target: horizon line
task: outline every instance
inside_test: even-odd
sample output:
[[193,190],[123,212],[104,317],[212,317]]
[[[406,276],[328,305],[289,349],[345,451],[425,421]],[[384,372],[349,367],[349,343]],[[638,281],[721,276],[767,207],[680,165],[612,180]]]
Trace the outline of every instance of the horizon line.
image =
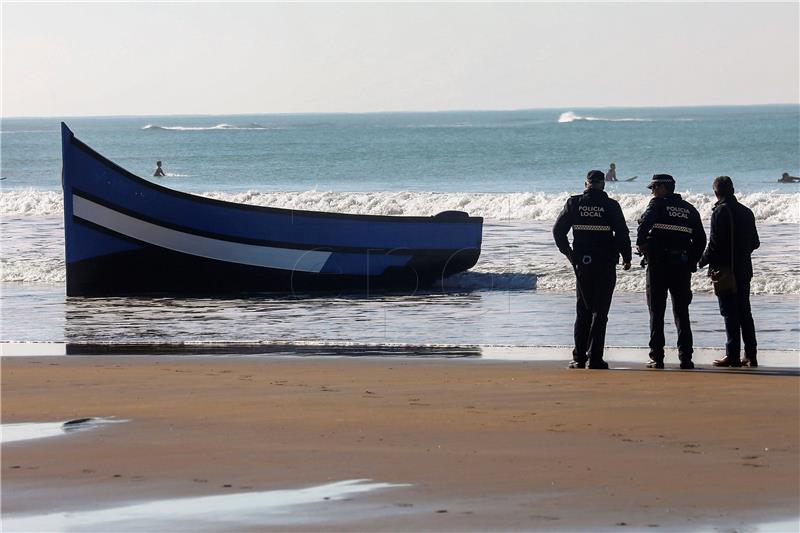
[[302,115],[359,115],[382,114],[456,113],[472,112],[476,113],[563,110],[635,109],[681,109],[692,108],[737,107],[800,106],[800,102],[778,102],[774,103],[736,104],[702,104],[680,105],[648,105],[626,106],[615,105],[603,106],[558,106],[546,107],[461,109],[425,110],[380,111],[360,111],[266,112],[205,113],[143,114],[99,114],[77,115],[0,115],[0,120],[10,119],[81,118],[122,118],[155,117],[240,116],[264,116],[275,115],[279,116]]

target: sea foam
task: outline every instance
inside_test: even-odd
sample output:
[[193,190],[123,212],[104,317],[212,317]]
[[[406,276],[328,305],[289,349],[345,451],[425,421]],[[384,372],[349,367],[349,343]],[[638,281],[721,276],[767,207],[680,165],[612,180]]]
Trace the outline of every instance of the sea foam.
[[[404,191],[388,192],[337,192],[323,191],[283,192],[251,191],[237,193],[223,192],[204,192],[201,196],[232,202],[289,209],[375,215],[410,216],[429,216],[445,210],[459,210],[491,220],[538,221],[555,220],[570,194],[564,193],[520,192],[516,193],[445,193]],[[61,192],[30,189],[0,191],[0,216],[7,217],[52,215],[63,212]],[[752,209],[758,223],[800,223],[800,193],[755,192],[738,195],[740,201]],[[650,200],[649,195],[633,193],[615,194],[610,195],[619,202],[628,220],[633,222],[642,214]],[[704,220],[708,220],[716,200],[712,195],[685,192],[682,197],[696,206]]]

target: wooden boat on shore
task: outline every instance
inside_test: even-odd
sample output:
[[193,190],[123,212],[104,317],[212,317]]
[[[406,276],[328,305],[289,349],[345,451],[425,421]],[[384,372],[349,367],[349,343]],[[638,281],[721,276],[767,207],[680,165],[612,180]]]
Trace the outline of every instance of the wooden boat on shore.
[[412,291],[474,266],[480,254],[483,219],[454,210],[427,217],[357,215],[280,209],[219,201],[166,188],[132,174],[84,144],[62,123],[64,218],[68,296],[134,295],[139,294],[207,295],[258,292],[277,292],[402,290]]

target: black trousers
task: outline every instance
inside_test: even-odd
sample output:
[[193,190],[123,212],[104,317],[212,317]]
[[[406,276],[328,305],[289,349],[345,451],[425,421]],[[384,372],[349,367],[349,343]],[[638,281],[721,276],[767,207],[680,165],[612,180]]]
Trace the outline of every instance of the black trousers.
[[600,261],[587,265],[580,264],[576,268],[576,293],[577,297],[576,312],[576,318],[574,328],[574,341],[573,360],[580,362],[593,361],[598,362],[602,361],[608,315],[616,282],[616,264]]
[[750,280],[737,281],[737,293],[718,297],[720,312],[724,319],[727,339],[725,344],[726,356],[735,359],[740,359],[741,344],[740,337],[743,339],[745,356],[751,358],[757,358],[757,343],[754,323],[750,303]]
[[691,283],[691,273],[687,265],[679,261],[662,261],[648,264],[646,279],[647,299],[650,318],[650,358],[656,361],[663,361],[665,340],[664,333],[664,319],[666,307],[667,293],[671,295],[673,315],[678,335],[677,343],[680,361],[691,360],[693,351],[693,338],[690,324],[689,307],[692,300]]

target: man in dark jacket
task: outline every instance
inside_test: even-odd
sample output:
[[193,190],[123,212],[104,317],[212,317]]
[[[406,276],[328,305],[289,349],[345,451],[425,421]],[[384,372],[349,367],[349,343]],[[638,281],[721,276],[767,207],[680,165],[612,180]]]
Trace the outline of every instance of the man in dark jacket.
[[[559,249],[570,261],[576,274],[577,314],[574,329],[574,342],[573,359],[569,368],[585,368],[588,359],[590,369],[607,369],[608,365],[603,359],[603,355],[607,318],[616,281],[616,265],[621,254],[623,261],[623,270],[629,270],[631,261],[631,246],[629,233],[620,205],[604,193],[605,177],[600,170],[592,170],[587,174],[584,193],[568,199],[553,228],[554,239]],[[573,242],[571,248],[567,235],[571,228],[573,233]]]
[[644,255],[647,262],[647,298],[650,315],[650,361],[647,366],[651,368],[664,368],[664,321],[667,293],[671,295],[673,312],[678,334],[677,342],[681,369],[692,369],[693,340],[689,315],[689,305],[692,299],[691,276],[697,269],[697,265],[706,244],[706,236],[698,211],[674,192],[675,180],[670,174],[655,174],[648,186],[654,197],[639,220],[636,244],[638,251]]
[[[735,367],[744,366],[757,367],[757,342],[749,298],[750,294],[750,284],[753,274],[751,254],[760,244],[753,213],[750,209],[739,203],[734,194],[734,186],[729,176],[721,176],[714,179],[713,188],[717,201],[712,212],[710,237],[707,249],[702,256],[699,266],[710,265],[710,271],[718,271],[722,268],[732,268],[735,281],[735,292],[718,295],[720,313],[724,318],[727,338],[725,358],[714,361],[714,366],[727,367]],[[745,357],[740,361],[740,335],[744,342]]]

